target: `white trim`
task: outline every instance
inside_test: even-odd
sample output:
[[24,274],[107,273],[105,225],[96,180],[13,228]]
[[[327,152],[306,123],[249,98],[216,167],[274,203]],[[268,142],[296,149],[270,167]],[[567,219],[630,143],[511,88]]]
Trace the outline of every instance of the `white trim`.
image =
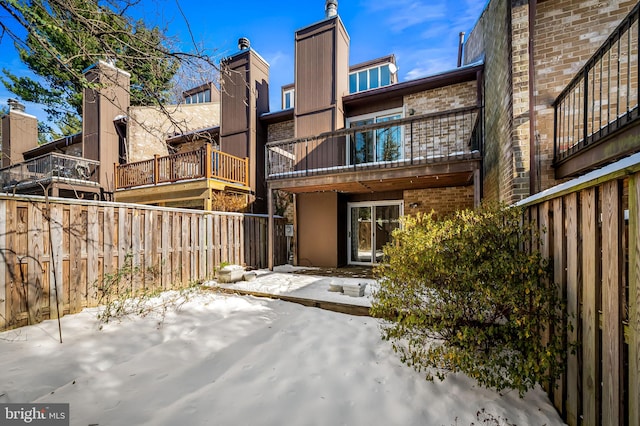
[[[405,116],[404,107],[400,107],[387,110],[382,110],[377,112],[360,115],[359,116],[347,117],[345,126],[348,128],[358,128],[356,127],[351,127],[352,122],[361,121],[369,119],[373,119],[373,124],[381,123],[377,119],[385,118],[390,116],[399,115],[401,120]],[[405,156],[404,153],[404,126],[399,126],[400,131],[401,157],[395,161],[403,161]],[[347,135],[347,163],[349,166],[353,166],[351,157],[351,136]],[[376,164],[384,162],[376,160],[370,163],[360,163],[363,164]],[[374,153],[377,152],[377,146],[374,146]],[[377,141],[373,142],[377,145]]]
[[373,265],[377,263],[375,260],[375,241],[376,235],[374,226],[371,227],[371,240],[372,246],[370,255],[371,257],[371,262],[361,262],[352,260],[351,246],[352,240],[352,208],[363,207],[369,207],[371,210],[371,218],[372,224],[375,216],[375,210],[371,207],[384,206],[399,206],[398,219],[404,215],[404,200],[382,200],[380,201],[371,201],[351,202],[347,203],[347,263],[350,265]]

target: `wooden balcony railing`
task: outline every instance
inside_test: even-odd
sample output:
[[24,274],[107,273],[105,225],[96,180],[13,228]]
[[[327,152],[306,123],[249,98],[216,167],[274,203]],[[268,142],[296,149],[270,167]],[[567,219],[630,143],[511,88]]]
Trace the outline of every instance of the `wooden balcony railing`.
[[438,113],[415,116],[344,129],[315,136],[281,141],[271,142],[266,145],[267,179],[281,179],[368,169],[392,168],[481,158],[483,146],[482,107],[469,107]]
[[638,59],[640,2],[614,31],[565,88],[554,102],[554,163],[556,164],[591,147],[605,138],[625,128],[640,117],[638,104],[640,85],[640,75],[638,71]]
[[33,159],[4,168],[0,170],[0,178],[1,190],[8,191],[21,187],[37,185],[39,184],[44,185],[52,181],[72,183],[87,185],[98,185],[98,170],[100,162],[87,159],[80,157],[54,153],[50,153],[37,157]]
[[115,164],[115,183],[116,189],[120,189],[197,179],[208,178],[248,186],[249,182],[248,159],[236,157],[229,154],[211,149],[211,145],[206,145],[206,147],[195,151],[180,153],[162,157],[156,156],[152,159],[119,165]]

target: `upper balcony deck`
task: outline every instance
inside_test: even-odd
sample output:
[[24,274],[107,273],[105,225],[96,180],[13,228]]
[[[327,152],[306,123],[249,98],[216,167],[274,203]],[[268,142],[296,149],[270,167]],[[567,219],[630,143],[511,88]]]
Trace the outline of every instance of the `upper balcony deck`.
[[0,169],[0,178],[1,190],[6,192],[29,193],[43,193],[53,186],[63,187],[80,192],[100,192],[100,185],[98,181],[98,174],[99,162],[80,157],[56,153],[49,153],[24,162]]
[[442,180],[438,185],[469,183],[469,173],[473,171],[481,157],[483,145],[482,107],[470,107],[431,114],[419,115],[348,128],[309,137],[271,142],[266,145],[267,179],[274,188],[286,188],[293,191],[310,191],[328,189],[349,192],[371,191],[376,182],[389,186],[389,180],[403,180],[405,187],[412,187],[411,176],[424,178]]
[[633,153],[640,151],[640,112],[638,106],[640,83],[640,75],[638,71],[638,59],[640,2],[621,23],[575,76],[554,102],[554,160],[555,174],[558,179],[579,175]]

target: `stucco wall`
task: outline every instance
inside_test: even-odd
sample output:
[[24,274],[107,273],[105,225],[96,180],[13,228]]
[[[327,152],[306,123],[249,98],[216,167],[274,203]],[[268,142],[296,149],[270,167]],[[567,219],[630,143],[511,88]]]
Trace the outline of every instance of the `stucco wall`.
[[167,106],[165,112],[155,107],[130,107],[129,116],[127,153],[129,162],[133,162],[151,158],[156,154],[161,155],[167,155],[168,153],[165,142],[168,137],[197,130],[220,125],[220,103],[203,103],[199,104],[177,105]]

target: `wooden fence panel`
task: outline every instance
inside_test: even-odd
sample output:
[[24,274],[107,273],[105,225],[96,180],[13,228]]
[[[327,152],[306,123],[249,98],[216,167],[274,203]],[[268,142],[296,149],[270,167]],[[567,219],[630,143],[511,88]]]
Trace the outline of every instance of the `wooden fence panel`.
[[624,215],[622,210],[620,181],[615,180],[602,184],[602,333],[602,423],[612,425],[621,424],[620,399],[622,395],[621,388],[622,344],[622,251],[622,227]]
[[629,418],[629,426],[640,426],[640,173],[636,173],[629,179],[629,299],[628,303],[629,307],[628,329],[629,335],[628,344],[629,386],[628,396]]
[[43,217],[41,207],[36,207],[32,208],[28,208],[27,229],[27,266],[28,270],[27,281],[27,303],[29,324],[33,324],[41,322],[43,318],[41,309],[44,296],[43,282],[44,258],[43,254],[45,253],[43,242],[44,238],[43,233]]
[[63,315],[62,295],[64,294],[63,267],[63,205],[55,204],[50,205],[50,220],[49,225],[50,229],[51,249],[50,285],[52,289],[50,292],[50,318],[57,318]]
[[[566,253],[567,273],[566,277],[567,293],[567,313],[569,320],[573,322],[573,326],[568,328],[567,339],[570,343],[578,341],[579,320],[579,305],[578,246],[579,240],[578,235],[579,229],[578,198],[577,192],[565,196],[566,210]],[[570,426],[578,426],[579,403],[581,396],[579,391],[581,387],[580,380],[580,373],[578,367],[578,355],[570,349],[567,354],[567,394],[566,403],[567,421]]]
[[[111,288],[111,292],[126,294],[131,290],[160,287],[167,289],[212,277],[220,262],[237,263],[252,267],[265,267],[267,254],[266,233],[267,217],[263,216],[190,211],[76,200],[48,202],[42,197],[0,196],[0,279],[4,282],[0,287],[0,331],[79,311],[88,306],[96,306],[102,302],[107,277],[122,273],[124,266],[139,269],[121,277],[120,288]],[[282,219],[276,219],[277,230],[283,229]],[[276,246],[285,237],[277,235]]]
[[599,417],[600,382],[599,365],[599,346],[598,332],[599,328],[598,313],[599,307],[597,301],[599,283],[598,278],[598,265],[600,257],[597,234],[598,219],[597,214],[597,188],[589,188],[581,192],[581,229],[583,241],[582,254],[582,278],[583,309],[582,318],[583,342],[582,346],[583,356],[583,413],[585,426],[597,425]]
[[161,261],[162,279],[161,283],[162,289],[166,289],[170,288],[171,270],[170,248],[171,234],[170,223],[171,225],[169,212],[163,210],[162,215],[162,230],[161,243],[162,247],[161,252]]
[[89,306],[96,306],[98,302],[98,293],[97,288],[99,277],[99,256],[100,252],[99,221],[98,207],[95,205],[89,205],[87,208],[87,278],[88,300],[87,302]]
[[[550,227],[551,239],[550,244],[552,248],[552,252],[554,269],[553,279],[558,288],[558,295],[561,300],[566,300],[566,253],[565,218],[562,198],[556,198],[551,202],[552,218],[552,223]],[[554,406],[562,413],[566,412],[565,402],[566,398],[566,388],[564,385],[566,378],[566,364],[565,368],[561,375],[556,381],[553,390],[553,398]],[[560,330],[556,329],[552,332],[562,337],[567,329],[567,324],[563,323]],[[566,344],[566,339],[563,339]]]

